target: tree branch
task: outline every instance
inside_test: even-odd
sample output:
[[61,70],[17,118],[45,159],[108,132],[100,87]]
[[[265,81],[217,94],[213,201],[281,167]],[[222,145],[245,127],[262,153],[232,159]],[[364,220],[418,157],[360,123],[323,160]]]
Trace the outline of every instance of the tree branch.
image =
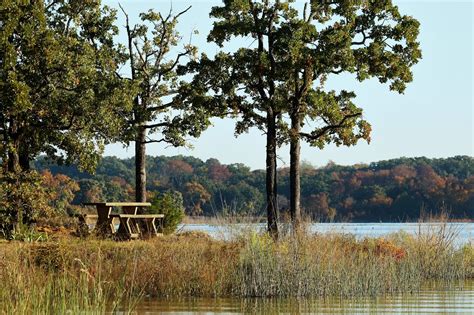
[[364,30],[363,30],[359,32],[355,32],[358,33],[359,33],[363,35],[363,39],[361,41],[355,42],[356,41],[352,42],[351,41],[351,45],[363,45],[365,44],[367,39],[371,39],[369,38],[371,37],[366,35]]
[[159,139],[161,140],[148,140],[140,143],[142,143],[143,144],[156,143],[167,142],[165,143],[169,142],[164,139]]
[[155,128],[160,127],[164,127],[172,125],[171,123],[165,122],[160,122],[162,123],[158,123],[149,125],[143,125],[142,127],[146,128],[147,129]]
[[318,132],[309,134],[301,132],[300,135],[301,136],[313,141],[317,140],[323,136],[328,132],[337,130],[337,129],[345,127],[344,124],[347,120],[353,118],[358,117],[362,115],[362,111],[358,113],[350,114],[343,117],[339,123],[326,126],[320,129],[319,130]]
[[147,111],[160,111],[168,108],[172,105],[173,105],[174,102],[172,101],[161,105],[149,107],[148,106]]

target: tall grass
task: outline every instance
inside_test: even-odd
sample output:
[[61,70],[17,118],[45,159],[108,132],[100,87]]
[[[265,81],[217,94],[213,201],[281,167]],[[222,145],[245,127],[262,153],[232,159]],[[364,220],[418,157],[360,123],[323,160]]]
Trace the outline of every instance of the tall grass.
[[0,314],[75,314],[83,312],[90,314],[103,314],[106,310],[111,311],[122,305],[129,306],[136,302],[141,294],[127,295],[131,290],[126,288],[125,277],[118,276],[114,279],[102,277],[106,269],[101,264],[103,260],[100,249],[95,252],[97,259],[88,261],[89,265],[77,258],[71,259],[63,244],[53,243],[38,245],[15,243],[0,245]]
[[425,281],[439,279],[449,281],[459,279],[474,278],[474,247],[470,244],[459,249],[446,240],[446,235],[442,233],[423,234],[414,236],[399,233],[386,238],[358,240],[348,235],[311,235],[307,233],[289,235],[276,242],[264,235],[249,232],[229,241],[219,241],[200,233],[188,233],[158,238],[152,240],[116,243],[112,241],[65,239],[36,244],[13,242],[0,244],[0,313],[31,314],[78,312],[99,313],[116,309],[133,309],[133,305],[142,297],[234,296],[239,297],[274,296],[364,296],[400,292],[412,292],[418,290]]

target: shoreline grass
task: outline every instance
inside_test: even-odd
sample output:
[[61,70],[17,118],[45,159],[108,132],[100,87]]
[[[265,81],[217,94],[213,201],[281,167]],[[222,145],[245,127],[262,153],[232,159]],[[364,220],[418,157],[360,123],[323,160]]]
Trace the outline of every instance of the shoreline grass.
[[128,304],[129,309],[143,297],[316,297],[337,296],[352,297],[415,292],[426,282],[434,280],[450,281],[474,278],[474,247],[472,243],[459,248],[453,245],[450,234],[443,229],[413,236],[403,233],[397,233],[384,238],[368,238],[359,241],[353,236],[340,234],[312,235],[305,233],[287,236],[275,242],[265,235],[248,232],[227,241],[213,239],[202,233],[185,233],[162,237],[147,241],[117,242],[106,240],[64,238],[38,243],[8,242],[0,244],[0,313],[31,314],[85,311],[89,313],[100,313]]

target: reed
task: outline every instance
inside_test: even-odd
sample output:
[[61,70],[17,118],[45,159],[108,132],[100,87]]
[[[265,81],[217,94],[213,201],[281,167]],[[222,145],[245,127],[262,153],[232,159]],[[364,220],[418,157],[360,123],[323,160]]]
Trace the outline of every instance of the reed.
[[119,309],[131,310],[141,297],[187,297],[204,296],[215,297],[234,296],[238,297],[347,296],[364,296],[417,291],[425,281],[442,280],[447,282],[460,279],[474,278],[474,248],[471,244],[460,248],[456,247],[444,231],[432,230],[414,236],[398,233],[385,238],[358,240],[349,235],[312,235],[308,233],[290,234],[275,242],[264,234],[249,232],[227,241],[215,240],[202,233],[186,233],[162,237],[147,241],[117,242],[105,240],[62,238],[41,243],[28,243],[16,242],[0,243],[0,313],[13,314],[74,313],[82,312],[97,313]]

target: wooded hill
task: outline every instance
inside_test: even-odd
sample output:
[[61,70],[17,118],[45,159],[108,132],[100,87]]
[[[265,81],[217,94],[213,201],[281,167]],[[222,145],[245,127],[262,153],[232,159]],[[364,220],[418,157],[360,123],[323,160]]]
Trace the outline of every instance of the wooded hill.
[[[474,158],[469,156],[456,156],[447,159],[403,158],[350,166],[342,166],[330,163],[323,167],[316,168],[309,164],[302,164],[302,203],[304,214],[317,221],[406,221],[419,219],[421,212],[438,214],[445,209],[453,219],[474,219]],[[265,215],[265,170],[253,170],[241,163],[225,165],[214,159],[202,160],[190,156],[158,157],[147,156],[148,171],[147,186],[150,200],[164,191],[177,191],[182,194],[187,214],[213,216],[218,214],[251,215]],[[81,172],[75,166],[61,166],[47,161],[43,156],[34,161],[34,167],[49,179],[50,184],[54,182],[75,195],[71,204],[108,200],[134,200],[134,159],[121,159],[114,157],[104,157],[99,164],[95,175]],[[285,213],[289,207],[289,168],[279,168],[278,206],[281,213]]]

